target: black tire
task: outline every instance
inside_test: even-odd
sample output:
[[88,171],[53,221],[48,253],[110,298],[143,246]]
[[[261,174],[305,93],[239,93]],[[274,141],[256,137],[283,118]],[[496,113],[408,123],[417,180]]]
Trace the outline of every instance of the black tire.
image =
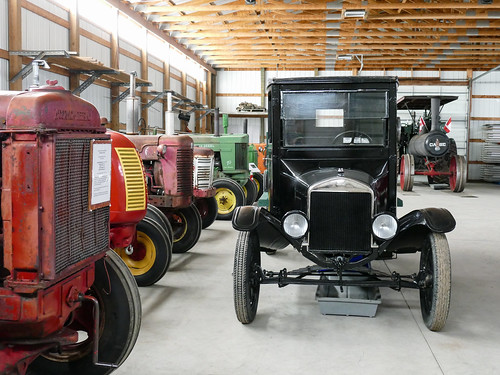
[[260,290],[260,273],[261,257],[258,237],[255,231],[249,232],[239,232],[236,245],[233,274],[233,281],[234,303],[236,315],[239,321],[244,324],[251,323],[255,318],[257,310]]
[[193,204],[185,208],[166,211],[165,212],[169,220],[173,230],[173,247],[172,249],[173,253],[184,253],[191,249],[198,241],[202,230],[202,222],[201,217],[195,205]]
[[254,182],[256,183],[258,190],[257,196],[256,200],[259,200],[263,193],[263,182],[264,184],[263,176],[262,174],[258,172],[254,172],[253,175]]
[[[127,358],[134,346],[138,336],[141,322],[141,308],[140,297],[136,282],[127,267],[116,253],[109,251],[106,257],[96,262],[95,277],[94,283],[86,294],[91,295],[98,300],[100,308],[100,317],[101,329],[100,333],[98,358],[100,362],[122,364]],[[33,375],[38,374],[99,375],[111,373],[115,368],[96,366],[92,363],[92,333],[79,322],[84,321],[90,328],[89,322],[93,322],[91,302],[83,302],[82,307],[76,310],[68,327],[75,330],[88,332],[88,338],[80,343],[45,353],[37,358],[28,368],[27,373]]]
[[241,186],[235,181],[229,178],[220,178],[213,182],[213,185],[216,189],[216,193],[215,197],[218,205],[218,212],[217,219],[224,220],[229,220],[232,218],[235,208],[244,205],[246,200],[244,192]]
[[195,200],[195,204],[200,214],[202,222],[202,229],[208,228],[217,219],[218,209],[217,202],[214,196],[209,198],[203,198]]
[[420,289],[420,302],[423,321],[430,331],[440,331],[445,325],[449,311],[451,295],[451,261],[448,243],[445,235],[441,233],[436,233],[430,232],[424,243],[421,253],[420,264],[420,273],[424,276]]
[[246,200],[245,199],[246,205],[252,205],[257,199],[258,192],[258,188],[256,184],[253,180],[249,178],[246,183],[243,187],[243,190],[245,194]]
[[169,221],[165,214],[157,207],[151,204],[147,204],[147,210],[146,217],[151,219],[159,223],[165,229],[169,236],[170,242],[173,243],[173,231]]
[[125,252],[126,249],[121,248],[115,250],[129,268],[136,281],[139,286],[147,286],[152,285],[161,279],[167,271],[171,261],[172,255],[172,246],[170,238],[164,227],[156,221],[146,217],[142,221],[137,224],[137,235],[135,240],[132,245],[134,250],[130,255]]

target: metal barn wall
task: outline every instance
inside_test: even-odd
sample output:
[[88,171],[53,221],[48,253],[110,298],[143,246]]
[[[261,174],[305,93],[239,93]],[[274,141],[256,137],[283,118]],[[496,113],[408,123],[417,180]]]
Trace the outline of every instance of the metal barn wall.
[[8,19],[8,0],[0,0],[0,49],[8,50],[8,28],[9,24]]
[[[141,63],[138,61],[122,54],[119,54],[119,65],[120,69],[128,73],[135,71],[140,78],[141,68]],[[124,124],[126,123],[127,115],[127,108],[126,103],[123,99],[119,105],[119,121]],[[124,43],[127,48],[133,48],[133,47]],[[140,90],[137,90],[136,93],[138,94]],[[119,44],[122,46],[122,43]]]
[[0,90],[9,90],[9,79],[8,81],[9,73],[9,67],[8,60],[2,59],[0,59]]
[[22,25],[22,46],[23,50],[67,50],[69,45],[69,30],[49,20],[23,8],[22,9],[21,13]]
[[67,22],[69,19],[69,15],[67,11],[59,6],[50,1],[46,0],[29,0],[27,1],[49,12],[50,13],[55,15],[66,20]]
[[[474,180],[483,179],[483,170],[486,166],[482,161],[486,135],[484,125],[489,124],[500,124],[500,72],[496,71],[485,75],[472,82],[471,114],[469,136],[470,140],[469,145],[470,160],[469,167],[469,179]],[[473,79],[479,76],[485,72],[474,72]],[[500,164],[496,164],[496,168],[500,168]]]
[[[148,127],[164,128],[163,111],[163,106],[161,101],[159,101],[154,104],[148,108]],[[163,74],[164,73],[150,67],[148,69],[148,81],[152,83],[151,87],[145,88],[149,91],[156,91],[160,92],[163,91]],[[150,61],[156,64],[160,62],[156,60],[149,57]]]
[[79,95],[80,97],[92,103],[97,109],[99,113],[100,117],[106,117],[110,122],[111,116],[111,104],[110,99],[111,95],[111,91],[109,88],[98,85],[91,85]]

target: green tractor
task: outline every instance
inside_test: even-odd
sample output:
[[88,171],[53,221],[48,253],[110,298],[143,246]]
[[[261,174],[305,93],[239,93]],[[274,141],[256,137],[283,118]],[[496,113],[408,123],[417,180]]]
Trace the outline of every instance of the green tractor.
[[250,177],[250,172],[248,166],[248,146],[249,138],[248,134],[190,134],[196,146],[213,149],[215,160],[214,166],[215,170],[213,186],[216,188],[216,198],[218,206],[218,219],[228,220],[232,218],[233,213],[236,207],[244,205],[253,204],[257,198],[258,194],[258,188],[255,182]]

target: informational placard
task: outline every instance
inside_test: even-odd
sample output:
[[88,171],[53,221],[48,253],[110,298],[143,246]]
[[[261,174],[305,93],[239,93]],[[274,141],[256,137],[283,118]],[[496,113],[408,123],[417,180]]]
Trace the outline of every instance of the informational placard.
[[89,209],[91,210],[110,205],[111,178],[111,154],[112,150],[111,141],[103,140],[93,140],[91,144],[90,157],[90,175],[89,188]]
[[344,116],[343,109],[316,109],[316,127],[344,127]]

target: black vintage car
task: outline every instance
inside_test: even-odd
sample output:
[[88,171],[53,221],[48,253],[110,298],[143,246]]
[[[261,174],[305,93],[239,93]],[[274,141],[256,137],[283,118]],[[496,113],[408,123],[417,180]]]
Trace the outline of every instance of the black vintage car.
[[[269,198],[269,207],[241,206],[233,217],[233,227],[240,232],[237,240],[234,263],[234,299],[237,318],[243,323],[251,323],[256,315],[261,284],[302,284],[346,286],[388,287],[398,290],[404,287],[419,289],[423,319],[430,330],[441,330],[446,321],[450,304],[451,266],[449,249],[445,233],[455,229],[455,219],[445,208],[431,208],[416,210],[398,219],[396,215],[397,199],[397,130],[396,109],[397,77],[315,77],[311,78],[276,79],[268,85],[269,115],[269,147],[265,183]],[[295,270],[268,271],[261,266],[261,254],[283,249],[290,245],[315,264]],[[384,273],[373,270],[370,263],[375,259],[395,259],[397,254],[420,252],[420,266],[414,274]]]

